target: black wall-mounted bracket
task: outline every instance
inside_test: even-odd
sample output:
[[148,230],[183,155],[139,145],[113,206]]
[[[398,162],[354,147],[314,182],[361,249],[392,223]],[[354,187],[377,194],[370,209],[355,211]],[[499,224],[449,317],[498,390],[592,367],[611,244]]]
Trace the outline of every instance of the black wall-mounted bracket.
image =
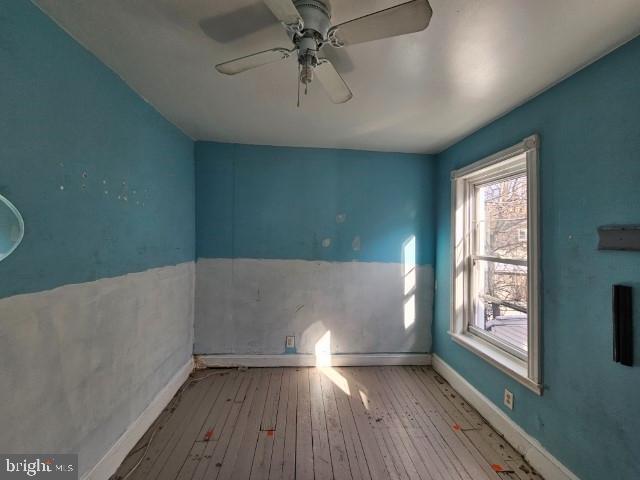
[[632,293],[632,289],[630,286],[618,285],[613,285],[613,360],[627,366],[633,366],[633,327],[632,312],[633,308]]
[[640,225],[612,225],[608,226],[602,226],[598,228],[599,242],[597,249],[602,250],[640,251]]

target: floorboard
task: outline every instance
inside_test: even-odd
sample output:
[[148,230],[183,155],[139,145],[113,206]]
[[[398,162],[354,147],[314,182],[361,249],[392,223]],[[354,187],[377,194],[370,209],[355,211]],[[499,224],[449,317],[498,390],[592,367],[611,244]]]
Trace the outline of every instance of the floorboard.
[[111,480],[192,480],[326,480],[542,480],[539,476],[511,446],[443,379],[429,367],[390,367],[211,369],[194,372],[123,462]]

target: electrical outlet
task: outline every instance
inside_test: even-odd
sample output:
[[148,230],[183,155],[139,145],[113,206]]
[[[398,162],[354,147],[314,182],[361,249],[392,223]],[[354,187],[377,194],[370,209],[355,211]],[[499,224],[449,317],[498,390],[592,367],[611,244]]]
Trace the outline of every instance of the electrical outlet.
[[514,398],[514,397],[513,393],[506,389],[504,391],[504,405],[511,410],[513,410]]
[[286,340],[285,347],[288,349],[295,349],[295,337],[293,336],[286,336]]

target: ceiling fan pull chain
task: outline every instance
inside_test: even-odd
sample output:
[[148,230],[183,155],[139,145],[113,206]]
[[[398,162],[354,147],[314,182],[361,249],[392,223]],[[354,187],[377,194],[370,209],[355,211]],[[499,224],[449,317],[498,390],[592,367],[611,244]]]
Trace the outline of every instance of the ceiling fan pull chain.
[[298,64],[297,87],[297,107],[300,108],[300,85],[301,81],[300,80],[301,66],[302,65]]
[[308,93],[308,86],[311,80],[312,71],[310,66],[311,58],[308,54],[306,57],[306,68],[307,74],[305,80],[305,97]]

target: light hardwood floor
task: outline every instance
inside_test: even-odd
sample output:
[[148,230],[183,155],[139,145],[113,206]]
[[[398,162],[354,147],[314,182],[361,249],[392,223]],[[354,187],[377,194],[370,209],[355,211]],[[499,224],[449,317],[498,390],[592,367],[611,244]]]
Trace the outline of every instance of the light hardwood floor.
[[355,480],[398,479],[450,480],[513,479],[541,479],[514,449],[502,438],[439,376],[429,367],[336,367],[330,368],[258,368],[246,370],[205,370],[196,372],[163,412],[121,465],[113,479],[250,479],[351,479]]

